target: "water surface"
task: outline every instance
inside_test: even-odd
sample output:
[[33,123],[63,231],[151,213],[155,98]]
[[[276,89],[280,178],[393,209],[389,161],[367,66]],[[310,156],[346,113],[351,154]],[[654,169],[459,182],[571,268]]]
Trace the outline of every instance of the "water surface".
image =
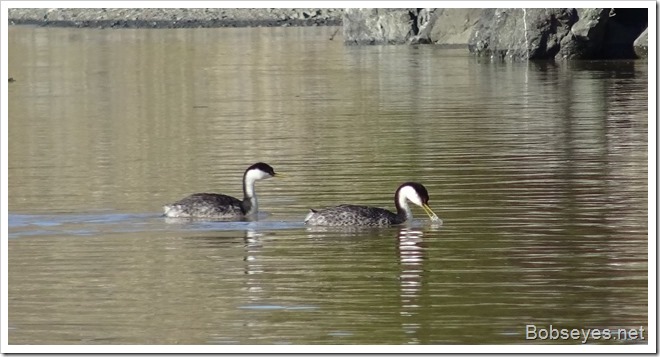
[[[115,30],[9,27],[9,74],[17,81],[9,84],[9,344],[462,344],[581,343],[577,341],[526,341],[525,326],[576,328],[637,328],[648,325],[647,62],[639,61],[504,64],[471,57],[465,51],[423,46],[343,46],[341,39],[329,40],[336,28],[302,28]],[[393,194],[399,183],[412,180],[424,183],[431,195],[430,204],[445,224],[433,225],[418,208],[411,226],[380,229],[327,229],[306,227],[302,222],[309,208],[352,202],[394,209]],[[240,196],[242,171],[257,160],[267,162],[288,177],[256,183],[262,212],[256,222],[169,221],[161,217],[161,206],[194,192],[219,192]],[[589,343],[647,343],[600,339]]]

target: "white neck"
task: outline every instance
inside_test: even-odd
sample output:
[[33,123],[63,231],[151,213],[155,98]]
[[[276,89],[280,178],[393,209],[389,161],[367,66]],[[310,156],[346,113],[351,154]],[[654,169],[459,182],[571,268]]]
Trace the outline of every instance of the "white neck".
[[250,198],[250,205],[251,203],[250,210],[245,214],[251,214],[258,211],[258,201],[255,195]]
[[244,200],[249,200],[251,205],[250,212],[256,212],[258,209],[258,202],[255,190],[255,182],[259,180],[268,178],[271,176],[263,171],[257,169],[253,169],[246,172],[244,179],[243,187],[244,191]]
[[254,171],[250,171],[245,175],[244,182],[244,193],[246,197],[246,198],[250,198],[254,197],[255,193],[254,186],[257,179],[256,178],[253,174]]
[[412,212],[408,204],[408,200],[415,204],[420,206],[422,205],[420,197],[417,193],[412,187],[407,186],[400,189],[397,199],[398,206],[404,211],[407,220],[412,219]]

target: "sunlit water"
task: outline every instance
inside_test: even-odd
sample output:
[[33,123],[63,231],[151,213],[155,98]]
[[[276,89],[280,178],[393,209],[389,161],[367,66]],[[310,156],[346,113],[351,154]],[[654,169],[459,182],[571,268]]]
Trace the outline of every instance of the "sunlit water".
[[[9,27],[9,74],[17,81],[9,84],[9,344],[305,344],[582,343],[574,340],[526,340],[526,324],[564,328],[647,328],[647,129],[647,63],[640,61],[504,64],[473,58],[464,51],[424,46],[344,47],[340,38],[329,41],[336,28],[131,30],[55,29]],[[393,192],[401,182],[421,181],[430,191],[430,205],[445,223],[433,223],[416,207],[414,222],[408,227],[376,229],[328,229],[307,227],[301,222],[310,208],[353,202],[394,209]],[[261,212],[258,221],[230,222],[166,220],[160,207],[194,192],[219,192],[240,196],[242,172],[257,160],[266,162],[288,177],[257,182]],[[646,343],[599,339],[589,343]]]

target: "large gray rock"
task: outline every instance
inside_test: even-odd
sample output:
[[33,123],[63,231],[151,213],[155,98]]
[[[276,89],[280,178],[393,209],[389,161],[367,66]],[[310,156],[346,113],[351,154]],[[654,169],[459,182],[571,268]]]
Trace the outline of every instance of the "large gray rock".
[[649,28],[645,29],[643,33],[634,41],[633,46],[635,53],[639,58],[648,58],[648,29]]
[[610,9],[593,8],[595,9],[577,9],[578,21],[574,23],[568,36],[564,36],[560,44],[560,51],[556,54],[556,59],[593,59],[598,57],[602,51],[607,23],[609,19]]
[[429,32],[429,39],[431,43],[445,45],[467,45],[474,27],[485,10],[483,9],[452,9],[434,9],[433,14],[435,18]]
[[343,19],[344,39],[347,44],[369,45],[378,44],[407,44],[428,43],[448,45],[467,45],[473,27],[480,18],[483,9],[410,9],[345,9]]
[[417,34],[416,26],[417,9],[362,9],[353,8],[344,10],[343,20],[343,33],[345,44],[356,44],[360,45],[367,44],[404,44]]
[[413,24],[412,30],[415,35],[408,39],[408,43],[414,44],[423,43],[432,43],[431,37],[431,33],[437,21],[437,9],[419,9],[416,11],[412,11],[411,13]]
[[482,14],[470,38],[468,45],[469,50],[477,55],[512,60],[543,59],[552,59],[559,52],[562,39],[569,33],[571,27],[578,19],[576,9],[486,9]]
[[471,52],[484,56],[497,57],[510,60],[547,59],[563,60],[570,59],[596,59],[635,58],[633,43],[647,26],[648,22],[647,9],[637,8],[590,8],[588,9],[490,9],[485,11],[475,27],[468,46]]

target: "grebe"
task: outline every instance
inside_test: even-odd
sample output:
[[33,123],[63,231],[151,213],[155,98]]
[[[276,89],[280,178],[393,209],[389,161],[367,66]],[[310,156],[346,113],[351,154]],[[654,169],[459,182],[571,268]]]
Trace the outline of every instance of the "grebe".
[[222,194],[210,193],[199,193],[193,194],[171,204],[163,206],[164,216],[168,217],[183,218],[213,218],[234,219],[257,214],[258,208],[258,203],[254,187],[256,181],[271,178],[276,176],[273,168],[269,165],[265,163],[259,162],[247,168],[243,176],[243,200]]
[[385,226],[401,224],[412,220],[412,213],[407,201],[409,201],[423,208],[433,222],[441,222],[440,218],[432,211],[428,204],[429,197],[428,192],[423,185],[415,182],[406,182],[399,186],[396,191],[394,199],[397,211],[396,213],[380,208],[366,206],[350,205],[346,204],[320,210],[311,209],[305,220],[305,224],[317,226]]

